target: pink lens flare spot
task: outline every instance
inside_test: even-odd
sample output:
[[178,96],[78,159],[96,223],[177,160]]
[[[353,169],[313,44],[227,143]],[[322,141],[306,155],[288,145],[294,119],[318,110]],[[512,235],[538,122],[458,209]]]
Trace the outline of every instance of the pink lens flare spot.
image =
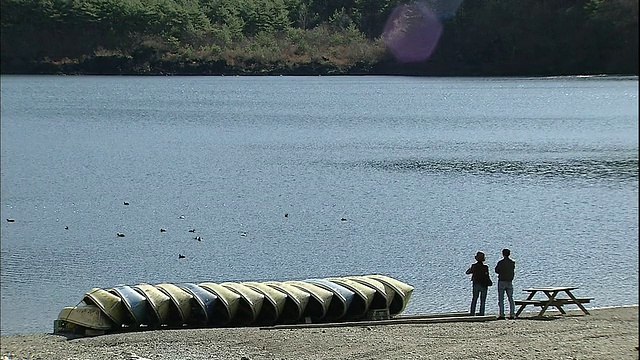
[[413,62],[418,62],[426,60],[431,56],[437,45],[442,32],[442,25],[433,11],[427,5],[420,3],[412,3],[410,4],[402,4],[395,8],[388,20],[385,26],[382,37],[388,48],[398,61],[406,63]]

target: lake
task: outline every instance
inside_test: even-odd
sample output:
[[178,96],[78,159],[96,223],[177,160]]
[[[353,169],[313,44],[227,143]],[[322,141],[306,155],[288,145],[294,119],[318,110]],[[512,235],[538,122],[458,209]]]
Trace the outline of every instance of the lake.
[[[364,77],[175,77],[1,76],[1,334],[50,333],[61,308],[78,304],[86,292],[95,287],[108,288],[119,284],[287,280],[381,273],[416,287],[404,314],[468,311],[472,286],[466,271],[477,251],[485,251],[491,271],[507,246],[516,262],[515,298],[525,297],[521,290],[533,286],[573,285],[577,296],[594,297],[593,307],[638,304],[638,77],[470,78]],[[496,286],[489,289],[487,313],[497,313]]]

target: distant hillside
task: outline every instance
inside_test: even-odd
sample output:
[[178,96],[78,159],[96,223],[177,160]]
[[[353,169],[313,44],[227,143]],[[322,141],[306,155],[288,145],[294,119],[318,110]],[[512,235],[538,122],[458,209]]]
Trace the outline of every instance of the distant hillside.
[[516,1],[494,0],[461,0],[410,2],[374,0],[80,0],[2,0],[0,12],[1,73],[56,74],[190,74],[194,75],[217,74],[319,74],[328,75],[351,74],[392,74],[454,76],[522,76],[590,74],[617,74],[638,75],[638,0],[528,0]]

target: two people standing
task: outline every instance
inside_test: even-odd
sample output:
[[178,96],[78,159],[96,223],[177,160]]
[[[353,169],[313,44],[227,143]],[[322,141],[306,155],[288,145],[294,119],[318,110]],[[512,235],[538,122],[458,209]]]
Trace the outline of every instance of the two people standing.
[[[465,274],[472,274],[473,292],[470,314],[483,316],[485,312],[486,298],[489,286],[493,286],[489,272],[488,266],[484,264],[485,256],[484,252],[477,252],[475,256],[476,263],[472,264]],[[512,320],[515,316],[515,304],[513,298],[513,287],[512,283],[515,271],[515,262],[510,257],[510,249],[502,249],[503,258],[496,264],[495,271],[498,275],[498,292],[499,314],[499,319],[505,319],[504,298],[506,292],[510,307],[510,317]],[[476,308],[478,300],[480,299],[479,310],[476,314]]]

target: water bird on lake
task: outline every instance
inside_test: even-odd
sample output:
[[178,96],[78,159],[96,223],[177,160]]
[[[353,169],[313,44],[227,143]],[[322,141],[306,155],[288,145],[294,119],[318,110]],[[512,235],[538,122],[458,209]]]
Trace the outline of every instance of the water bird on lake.
[[125,201],[124,200],[124,205],[129,205],[129,202]]
[[193,238],[198,241],[202,241],[202,238],[200,236],[197,236]]
[[162,228],[160,228],[160,232],[166,232],[166,229]]
[[9,222],[15,222],[15,219],[9,218],[7,218],[6,221]]
[[342,222],[347,221],[347,219],[343,217],[342,219],[341,217],[341,221],[344,221]]
[[184,255],[180,254],[178,256],[179,259],[183,259],[186,257]]
[[195,231],[195,229],[189,229],[188,231],[192,233],[196,232]]
[[286,219],[288,217],[288,213],[285,213],[284,216]]
[[184,215],[180,215],[179,218],[180,219],[185,219],[185,216]]
[[125,234],[123,233],[119,233],[119,231],[116,235],[119,237],[125,237]]
[[64,229],[67,230],[70,228],[67,226],[65,226]]
[[243,231],[240,233],[241,236],[246,237],[247,236],[247,232]]

